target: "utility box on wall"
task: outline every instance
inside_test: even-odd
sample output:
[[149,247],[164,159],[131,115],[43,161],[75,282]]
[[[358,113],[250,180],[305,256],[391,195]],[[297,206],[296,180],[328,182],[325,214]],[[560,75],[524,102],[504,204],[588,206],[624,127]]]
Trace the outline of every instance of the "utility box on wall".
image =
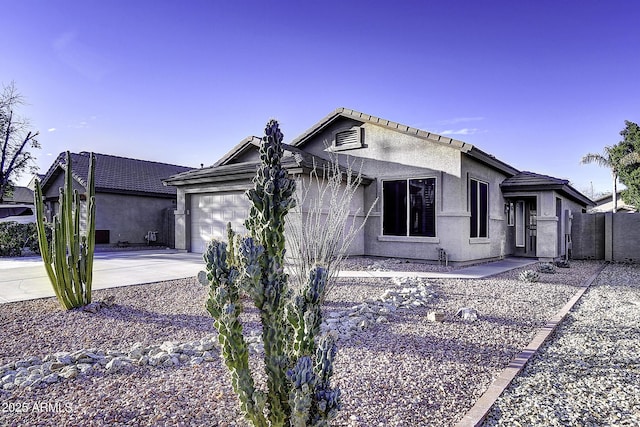
[[564,218],[564,234],[569,235],[571,234],[573,217],[572,213],[570,209],[566,209],[565,211]]

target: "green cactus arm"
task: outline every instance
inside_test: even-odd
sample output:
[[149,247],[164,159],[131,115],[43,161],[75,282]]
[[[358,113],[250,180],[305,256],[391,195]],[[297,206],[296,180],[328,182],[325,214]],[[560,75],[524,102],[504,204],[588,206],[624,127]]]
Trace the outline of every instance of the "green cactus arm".
[[330,378],[333,372],[333,364],[337,351],[337,347],[335,343],[336,337],[336,333],[332,332],[323,335],[319,341],[315,359],[314,371],[317,376],[314,406],[312,410],[312,425],[320,427],[328,426],[330,421],[336,416],[341,406],[340,395],[342,394],[338,388],[331,388],[330,383]]
[[322,321],[321,304],[328,277],[326,268],[316,266],[311,269],[309,273],[309,277],[305,286],[296,297],[290,305],[288,309],[288,318],[293,330],[293,338],[291,341],[292,346],[290,350],[294,359],[297,359],[303,356],[315,354],[316,350],[315,338],[319,335],[320,327]]
[[87,249],[86,262],[87,271],[86,278],[86,286],[89,299],[91,299],[93,268],[93,262],[95,250],[96,209],[95,188],[95,165],[96,159],[95,154],[91,152],[89,166],[87,196],[87,240],[86,251]]
[[57,298],[60,302],[62,299],[62,295],[59,288],[56,286],[57,278],[52,263],[52,249],[46,235],[46,227],[44,219],[44,205],[42,191],[40,182],[36,179],[35,186],[36,225],[38,234],[38,240],[40,251],[44,266]]
[[[86,267],[85,284],[89,302],[91,301],[93,270],[93,264],[95,249],[95,219],[96,211],[95,196],[92,195],[87,202],[87,225],[86,248],[86,256],[85,263]],[[93,193],[93,189],[90,191]]]
[[222,356],[231,375],[232,386],[241,403],[241,409],[246,418],[256,426],[268,426],[269,424],[263,412],[264,408],[260,394],[256,389],[249,365],[249,357],[248,346],[244,337],[242,323],[238,320],[242,309],[238,284],[240,272],[228,262],[227,244],[213,239],[207,247],[204,256],[207,272],[207,278],[210,284],[209,297],[206,303],[206,308],[215,320],[214,325],[218,332],[218,339],[222,348]]
[[70,231],[68,241],[68,266],[74,289],[74,292],[80,303],[80,305],[83,305],[84,299],[84,291],[79,269],[80,251],[80,202],[78,192],[77,190],[73,190],[71,215],[68,219],[69,221],[67,225]]
[[291,409],[291,416],[290,425],[293,427],[307,427],[309,424],[310,412],[312,407],[315,388],[316,377],[313,371],[313,362],[309,356],[305,356],[297,360],[295,367],[287,371],[287,378],[291,385],[291,390],[289,394],[289,402]]
[[68,284],[70,283],[69,272],[66,263],[67,262],[65,253],[66,249],[62,229],[61,223],[58,217],[54,216],[52,239],[53,239],[53,266],[55,270],[55,274],[57,279],[53,286],[58,288],[62,298],[62,303],[65,309],[69,309],[73,307],[75,303],[75,297],[69,292],[69,288]]
[[81,236],[80,227],[81,207],[79,193],[73,190],[71,155],[67,150],[64,186],[59,189],[59,213],[52,218],[52,236],[51,243],[47,242],[42,189],[39,182],[36,183],[35,201],[36,205],[36,221],[38,232],[38,239],[44,264],[48,276],[58,300],[65,309],[82,306],[91,302],[91,289],[93,265],[93,257],[95,245],[95,157],[92,153],[90,161],[88,184],[89,198],[87,211],[87,236]]

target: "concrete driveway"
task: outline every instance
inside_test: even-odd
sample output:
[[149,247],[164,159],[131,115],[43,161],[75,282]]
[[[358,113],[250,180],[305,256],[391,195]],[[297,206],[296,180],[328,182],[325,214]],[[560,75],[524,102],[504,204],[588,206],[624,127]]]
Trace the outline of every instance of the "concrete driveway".
[[[204,270],[204,264],[201,254],[184,253],[173,250],[146,250],[140,251],[100,252],[95,254],[94,263],[93,289],[101,289],[192,277],[197,275],[200,270]],[[45,270],[44,265],[40,257],[25,257],[23,258],[0,259],[0,303],[20,301],[55,296],[53,289]]]

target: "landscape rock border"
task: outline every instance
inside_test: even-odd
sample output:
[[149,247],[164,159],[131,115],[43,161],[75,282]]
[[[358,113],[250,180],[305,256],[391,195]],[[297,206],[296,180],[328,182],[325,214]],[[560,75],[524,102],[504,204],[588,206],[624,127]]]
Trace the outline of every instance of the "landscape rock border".
[[[49,354],[42,358],[32,356],[0,366],[0,390],[9,391],[17,388],[43,386],[97,372],[112,374],[128,371],[140,366],[164,367],[168,368],[181,365],[199,365],[203,363],[215,361],[220,355],[216,335],[209,335],[195,341],[183,342],[166,341],[161,344],[146,346],[138,342],[125,351],[91,348],[68,352],[63,351]],[[387,289],[381,296],[374,300],[369,300],[343,311],[332,311],[327,314],[321,328],[321,333],[336,333],[339,341],[351,338],[353,334],[367,329],[374,325],[389,322],[388,317],[398,310],[406,310],[425,306],[436,296],[426,279],[403,277],[393,279],[394,284],[400,289]],[[260,335],[254,333],[246,337],[250,353],[260,353],[265,350]],[[93,303],[87,312],[94,313],[105,307],[112,307],[114,298],[108,297],[105,301]]]

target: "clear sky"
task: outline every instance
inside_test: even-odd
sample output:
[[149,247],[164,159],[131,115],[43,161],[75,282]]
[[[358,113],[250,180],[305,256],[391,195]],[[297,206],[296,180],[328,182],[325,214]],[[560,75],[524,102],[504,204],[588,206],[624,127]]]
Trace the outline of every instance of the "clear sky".
[[0,43],[0,84],[14,82],[29,104],[21,111],[41,134],[42,149],[35,152],[42,173],[46,171],[56,155],[64,150],[97,152],[195,167],[211,164],[248,135],[260,135],[270,117],[278,119],[288,142],[338,107],[345,107],[468,142],[517,168],[567,179],[586,194],[610,190],[609,170],[593,165],[579,165],[580,156],[619,142],[625,119],[640,122],[640,3],[636,0],[439,1],[419,0],[227,1],[99,0],[0,0],[2,20]]

